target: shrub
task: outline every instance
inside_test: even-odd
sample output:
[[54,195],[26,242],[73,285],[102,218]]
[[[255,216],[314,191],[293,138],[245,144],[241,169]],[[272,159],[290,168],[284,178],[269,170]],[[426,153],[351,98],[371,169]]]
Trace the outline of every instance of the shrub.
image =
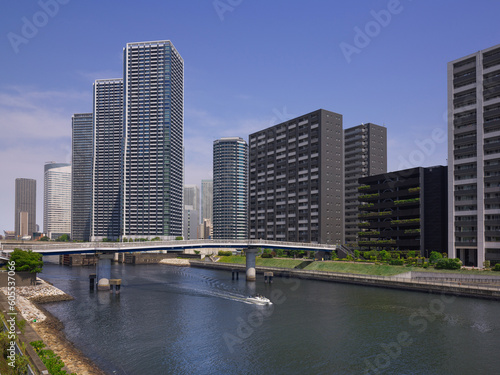
[[391,259],[391,254],[385,250],[381,250],[383,251],[380,251],[379,255],[380,259],[386,261]]
[[495,271],[500,271],[500,263],[497,263],[493,269]]
[[284,250],[282,249],[277,249],[276,252],[276,256],[281,257],[285,256],[284,255]]
[[273,255],[270,253],[263,253],[261,256],[261,258],[273,258]]
[[408,251],[407,256],[407,258],[414,258],[415,256],[415,251]]
[[429,263],[428,262],[424,262],[423,267],[424,268],[428,268],[429,267]]
[[[45,365],[50,374],[57,375],[67,375],[66,371],[62,369],[65,365],[61,358],[55,354],[52,350],[43,349],[46,345],[41,341],[34,341],[30,343],[33,347],[42,361]],[[72,373],[71,375],[77,375]]]
[[490,268],[490,266],[491,264],[489,260],[485,260],[483,263],[483,266],[486,268]]
[[389,262],[390,265],[403,265],[404,263],[405,262],[401,259],[391,259]]
[[218,253],[219,256],[232,256],[232,251],[227,251],[219,250]]
[[360,251],[358,250],[354,250],[354,254],[356,259],[358,259],[360,256]]
[[461,268],[462,264],[461,260],[457,258],[452,258],[454,259],[439,259],[436,263],[435,268],[438,269],[445,269],[456,270]]
[[434,263],[438,261],[438,260],[443,258],[442,254],[438,252],[434,251],[432,251],[430,255],[429,260],[430,263]]

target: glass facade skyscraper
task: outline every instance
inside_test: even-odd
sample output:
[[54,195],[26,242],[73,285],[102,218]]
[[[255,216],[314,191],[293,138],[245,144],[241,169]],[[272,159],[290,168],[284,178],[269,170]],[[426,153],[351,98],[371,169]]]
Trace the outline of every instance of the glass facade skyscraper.
[[51,238],[56,238],[64,234],[70,235],[71,231],[71,165],[66,163],[55,163],[51,162],[44,165],[44,233]]
[[91,229],[92,197],[92,171],[93,149],[93,113],[84,113],[82,114],[74,114],[72,118],[72,185],[71,208],[71,240],[89,241],[90,237]]
[[94,86],[94,139],[93,184],[92,240],[102,240],[103,238],[118,239],[121,231],[121,198],[123,169],[122,160],[123,122],[123,79],[104,79],[95,81]]
[[213,239],[248,239],[248,145],[242,138],[236,137],[230,138],[224,138],[214,141],[213,152]]
[[123,214],[122,219],[123,233],[124,237],[158,237],[166,239],[170,237],[182,235],[183,198],[183,133],[184,63],[182,58],[170,41],[154,41],[151,42],[128,43],[124,51],[124,129],[123,190],[122,194]]

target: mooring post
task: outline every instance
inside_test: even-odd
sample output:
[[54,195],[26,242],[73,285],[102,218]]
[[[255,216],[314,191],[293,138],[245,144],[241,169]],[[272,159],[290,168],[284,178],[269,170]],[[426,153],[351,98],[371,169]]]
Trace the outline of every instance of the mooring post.
[[235,280],[235,276],[236,276],[236,280],[239,280],[239,270],[237,269],[231,269],[232,273],[232,280]]
[[110,292],[116,291],[114,292],[117,294],[119,294],[120,293],[121,279],[111,279],[109,280],[110,288]]
[[94,291],[95,287],[96,279],[96,274],[91,274],[89,275],[90,285],[90,291]]
[[272,283],[273,281],[273,272],[264,272],[265,283]]

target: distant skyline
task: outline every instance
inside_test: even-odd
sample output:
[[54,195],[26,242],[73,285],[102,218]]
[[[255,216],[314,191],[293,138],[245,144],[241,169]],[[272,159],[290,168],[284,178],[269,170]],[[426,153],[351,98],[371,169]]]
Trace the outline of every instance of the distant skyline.
[[62,163],[71,161],[71,118],[74,113],[92,112],[92,84],[96,79],[122,78],[123,50],[127,43],[156,40],[171,40],[185,61],[185,183],[201,185],[201,180],[212,178],[212,144],[215,139],[230,136],[243,137],[247,142],[249,134],[286,120],[321,108],[343,114],[344,128],[370,122],[388,127],[388,171],[418,166],[447,165],[447,62],[500,43],[500,30],[494,29],[500,10],[500,4],[492,1],[448,0],[433,2],[394,0],[343,2],[277,0],[270,2],[240,1],[150,1],[146,3],[112,0],[104,2],[87,3],[67,0],[18,1],[0,5],[0,50],[2,55],[0,77],[0,158],[3,162],[0,189],[0,230],[14,230],[15,178],[32,178],[37,180],[37,223],[43,229],[43,162],[54,161]]

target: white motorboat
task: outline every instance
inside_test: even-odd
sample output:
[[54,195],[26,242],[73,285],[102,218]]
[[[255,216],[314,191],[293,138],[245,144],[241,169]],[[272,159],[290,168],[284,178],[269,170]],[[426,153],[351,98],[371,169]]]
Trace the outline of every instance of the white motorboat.
[[254,295],[256,296],[251,296],[247,297],[246,301],[252,303],[262,305],[271,305],[272,303],[269,299],[263,296],[259,295]]

